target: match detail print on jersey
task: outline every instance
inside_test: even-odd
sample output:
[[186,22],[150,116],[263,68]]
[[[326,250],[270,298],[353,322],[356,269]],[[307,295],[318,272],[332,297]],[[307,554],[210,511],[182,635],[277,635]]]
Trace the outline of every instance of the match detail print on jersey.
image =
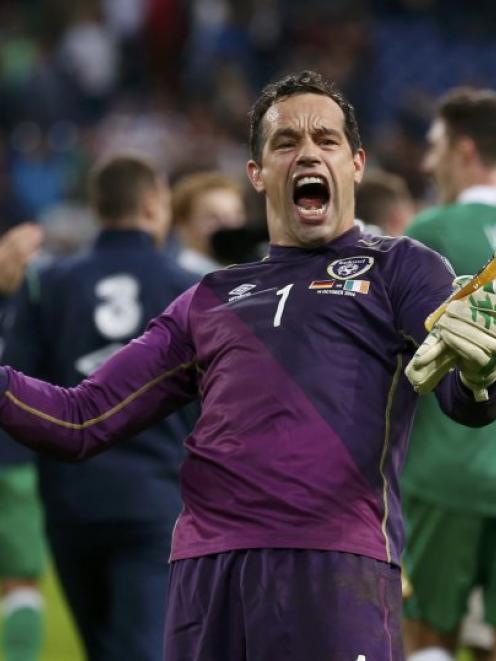
[[325,293],[330,293],[338,295],[342,295],[345,294],[354,296],[354,291],[363,294],[369,294],[370,282],[365,280],[353,280],[343,280],[339,281],[335,280],[317,280],[310,282],[309,289],[315,290],[319,293],[326,289]]

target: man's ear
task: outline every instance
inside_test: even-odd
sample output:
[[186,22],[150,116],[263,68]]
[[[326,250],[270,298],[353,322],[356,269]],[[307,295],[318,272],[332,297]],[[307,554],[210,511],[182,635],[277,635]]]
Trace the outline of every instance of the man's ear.
[[363,149],[359,149],[353,157],[355,171],[354,178],[356,184],[360,183],[363,177],[365,166],[365,152]]
[[143,219],[147,222],[154,221],[157,211],[159,205],[161,201],[158,194],[155,190],[145,190],[142,194],[140,202],[140,214]]
[[248,177],[256,192],[261,193],[265,191],[265,187],[262,179],[261,172],[262,168],[253,160],[249,160],[246,168]]
[[477,148],[473,139],[463,136],[458,139],[456,143],[456,150],[461,157],[464,164],[468,164],[474,161],[478,156]]

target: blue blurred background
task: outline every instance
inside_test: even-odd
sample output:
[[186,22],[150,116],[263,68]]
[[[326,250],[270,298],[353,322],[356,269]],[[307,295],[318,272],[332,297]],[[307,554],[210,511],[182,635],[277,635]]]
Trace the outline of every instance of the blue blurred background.
[[83,231],[84,180],[89,163],[112,151],[126,149],[145,151],[157,161],[173,180],[187,171],[215,167],[243,177],[246,156],[247,112],[260,86],[282,73],[307,67],[318,69],[340,85],[356,107],[370,162],[404,176],[418,204],[429,202],[430,185],[420,170],[424,134],[433,103],[437,95],[456,84],[494,85],[496,78],[496,40],[492,28],[496,21],[496,5],[488,0],[305,0],[147,0],[0,0],[0,230],[27,218],[51,223],[70,212],[79,220],[75,225]]

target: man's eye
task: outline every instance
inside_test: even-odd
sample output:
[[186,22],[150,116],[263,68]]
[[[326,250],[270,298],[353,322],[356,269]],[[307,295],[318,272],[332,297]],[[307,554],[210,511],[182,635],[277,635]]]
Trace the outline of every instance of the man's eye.
[[321,145],[324,146],[333,146],[338,144],[337,140],[333,138],[323,138],[320,142]]
[[294,143],[290,141],[284,141],[286,142],[281,142],[276,145],[276,148],[279,149],[283,149],[290,148],[294,146]]

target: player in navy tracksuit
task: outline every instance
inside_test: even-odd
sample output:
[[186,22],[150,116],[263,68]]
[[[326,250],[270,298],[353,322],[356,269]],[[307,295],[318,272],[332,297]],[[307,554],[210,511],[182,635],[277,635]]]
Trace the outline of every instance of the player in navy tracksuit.
[[[191,427],[195,412],[188,410],[157,424],[104,456],[96,457],[82,465],[67,464],[44,456],[39,461],[40,488],[45,509],[48,537],[62,585],[91,661],[161,661],[171,532],[180,508],[178,469],[183,457],[182,442]],[[30,275],[21,293],[12,332],[7,340],[5,360],[25,372],[70,387],[94,371],[103,360],[145,329],[146,323],[192,283],[192,275],[180,270],[155,247],[154,236],[165,228],[167,209],[166,191],[155,172],[145,163],[132,157],[117,157],[101,167],[93,176],[92,201],[103,227],[93,247],[84,254],[63,259]]]

